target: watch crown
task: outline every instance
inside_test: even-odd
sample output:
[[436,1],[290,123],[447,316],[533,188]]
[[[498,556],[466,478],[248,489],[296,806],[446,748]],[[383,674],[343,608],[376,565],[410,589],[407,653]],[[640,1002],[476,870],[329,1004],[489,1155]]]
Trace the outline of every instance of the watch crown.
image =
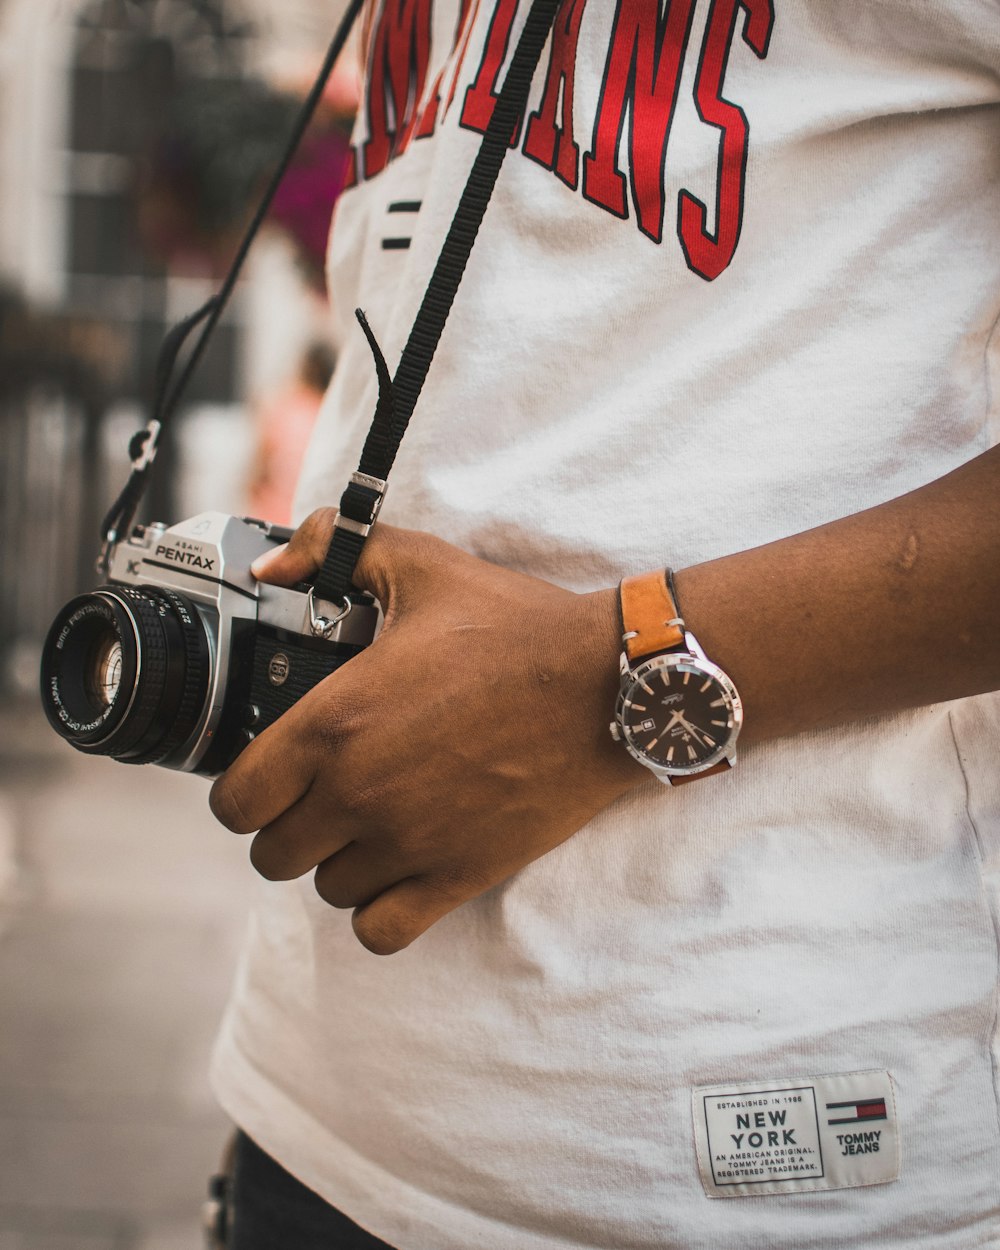
[[621,732],[617,721],[611,722],[609,727],[611,736],[615,741],[621,741]]

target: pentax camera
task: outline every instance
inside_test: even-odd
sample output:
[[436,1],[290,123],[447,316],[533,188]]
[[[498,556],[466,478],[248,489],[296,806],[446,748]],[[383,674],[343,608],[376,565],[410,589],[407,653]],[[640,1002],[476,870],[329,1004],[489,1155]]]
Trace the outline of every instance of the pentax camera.
[[211,776],[223,772],[249,742],[320,681],[365,648],[376,637],[381,609],[372,597],[354,592],[339,605],[325,603],[306,582],[290,589],[256,582],[250,571],[251,562],[291,536],[288,530],[260,521],[207,512],[171,527],[159,523],[133,529],[129,538],[110,548],[107,584],[70,601],[58,614],[44,643],[40,688],[47,717],[58,734],[80,751],[134,764],[151,764]]

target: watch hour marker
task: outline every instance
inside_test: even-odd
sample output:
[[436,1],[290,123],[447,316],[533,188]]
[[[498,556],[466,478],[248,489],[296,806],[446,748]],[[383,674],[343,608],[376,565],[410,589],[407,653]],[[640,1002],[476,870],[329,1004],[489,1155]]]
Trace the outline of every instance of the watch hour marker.
[[666,759],[667,763],[671,763],[673,761],[675,750],[674,746],[670,746],[668,750],[666,755]]
[[700,688],[699,693],[703,693],[708,690],[712,683],[712,679],[708,678]]
[[686,685],[690,682],[691,674],[689,671],[685,671],[683,677],[683,684]]
[[722,707],[726,705],[726,701],[722,696],[720,698],[710,703],[709,707]]
[[660,676],[664,686],[670,686],[670,674],[668,669],[660,669]]
[[711,723],[714,726],[723,727],[727,727],[728,723],[727,721],[719,720],[712,720]]
[[627,701],[625,703],[625,707],[638,712],[643,712],[647,711],[647,707]]
[[638,683],[645,692],[651,695],[654,693],[653,689],[648,685],[641,679],[639,679]]
[[706,733],[702,732],[704,745],[714,747],[717,745],[714,739],[713,739]]
[[644,749],[647,752],[652,752],[659,740],[658,738],[655,738],[649,742]]
[[690,745],[687,745],[687,751],[690,762],[696,760],[697,754],[694,748]]

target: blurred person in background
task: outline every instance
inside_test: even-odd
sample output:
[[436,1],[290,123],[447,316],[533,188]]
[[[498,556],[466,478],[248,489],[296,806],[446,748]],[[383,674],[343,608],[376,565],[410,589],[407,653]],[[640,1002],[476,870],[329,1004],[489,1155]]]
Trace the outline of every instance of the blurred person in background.
[[288,525],[291,519],[292,499],[307,447],[324,395],[333,373],[334,357],[328,345],[315,341],[302,356],[296,376],[274,396],[260,406],[256,415],[255,444],[248,489],[248,505],[251,515],[282,525]]
[[[994,1245],[1000,1216],[1000,1119],[996,1089],[1000,460],[1000,16],[993,0],[564,4],[414,419],[356,584],[376,594],[387,626],[374,644],[259,736],[213,789],[213,810],[230,829],[255,834],[251,857],[266,878],[213,1071],[222,1102],[240,1127],[234,1189],[236,1250],[927,1250]],[[338,309],[338,369],[307,460],[297,515],[311,513],[258,577],[289,585],[316,570],[375,403],[369,351],[347,313],[363,305],[392,365],[398,359],[529,4],[383,1],[370,7],[368,78],[330,263]],[[678,618],[736,686],[746,708],[737,766],[727,757],[679,789],[657,785],[644,763],[682,780],[731,740],[734,696],[698,660]],[[686,655],[693,681],[643,683],[641,664]],[[628,697],[610,735],[624,629]]]

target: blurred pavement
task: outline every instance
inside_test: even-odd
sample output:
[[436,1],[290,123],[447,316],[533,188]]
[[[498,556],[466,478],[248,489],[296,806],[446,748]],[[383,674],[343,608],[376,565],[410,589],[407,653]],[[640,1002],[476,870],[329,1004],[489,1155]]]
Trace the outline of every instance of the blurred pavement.
[[200,1210],[207,1177],[216,1166],[229,1127],[208,1090],[206,1071],[213,1033],[223,1007],[244,923],[252,873],[247,864],[247,844],[216,825],[207,808],[208,782],[154,767],[132,768],[79,755],[55,737],[32,701],[0,707],[0,1250],[198,1250]]

